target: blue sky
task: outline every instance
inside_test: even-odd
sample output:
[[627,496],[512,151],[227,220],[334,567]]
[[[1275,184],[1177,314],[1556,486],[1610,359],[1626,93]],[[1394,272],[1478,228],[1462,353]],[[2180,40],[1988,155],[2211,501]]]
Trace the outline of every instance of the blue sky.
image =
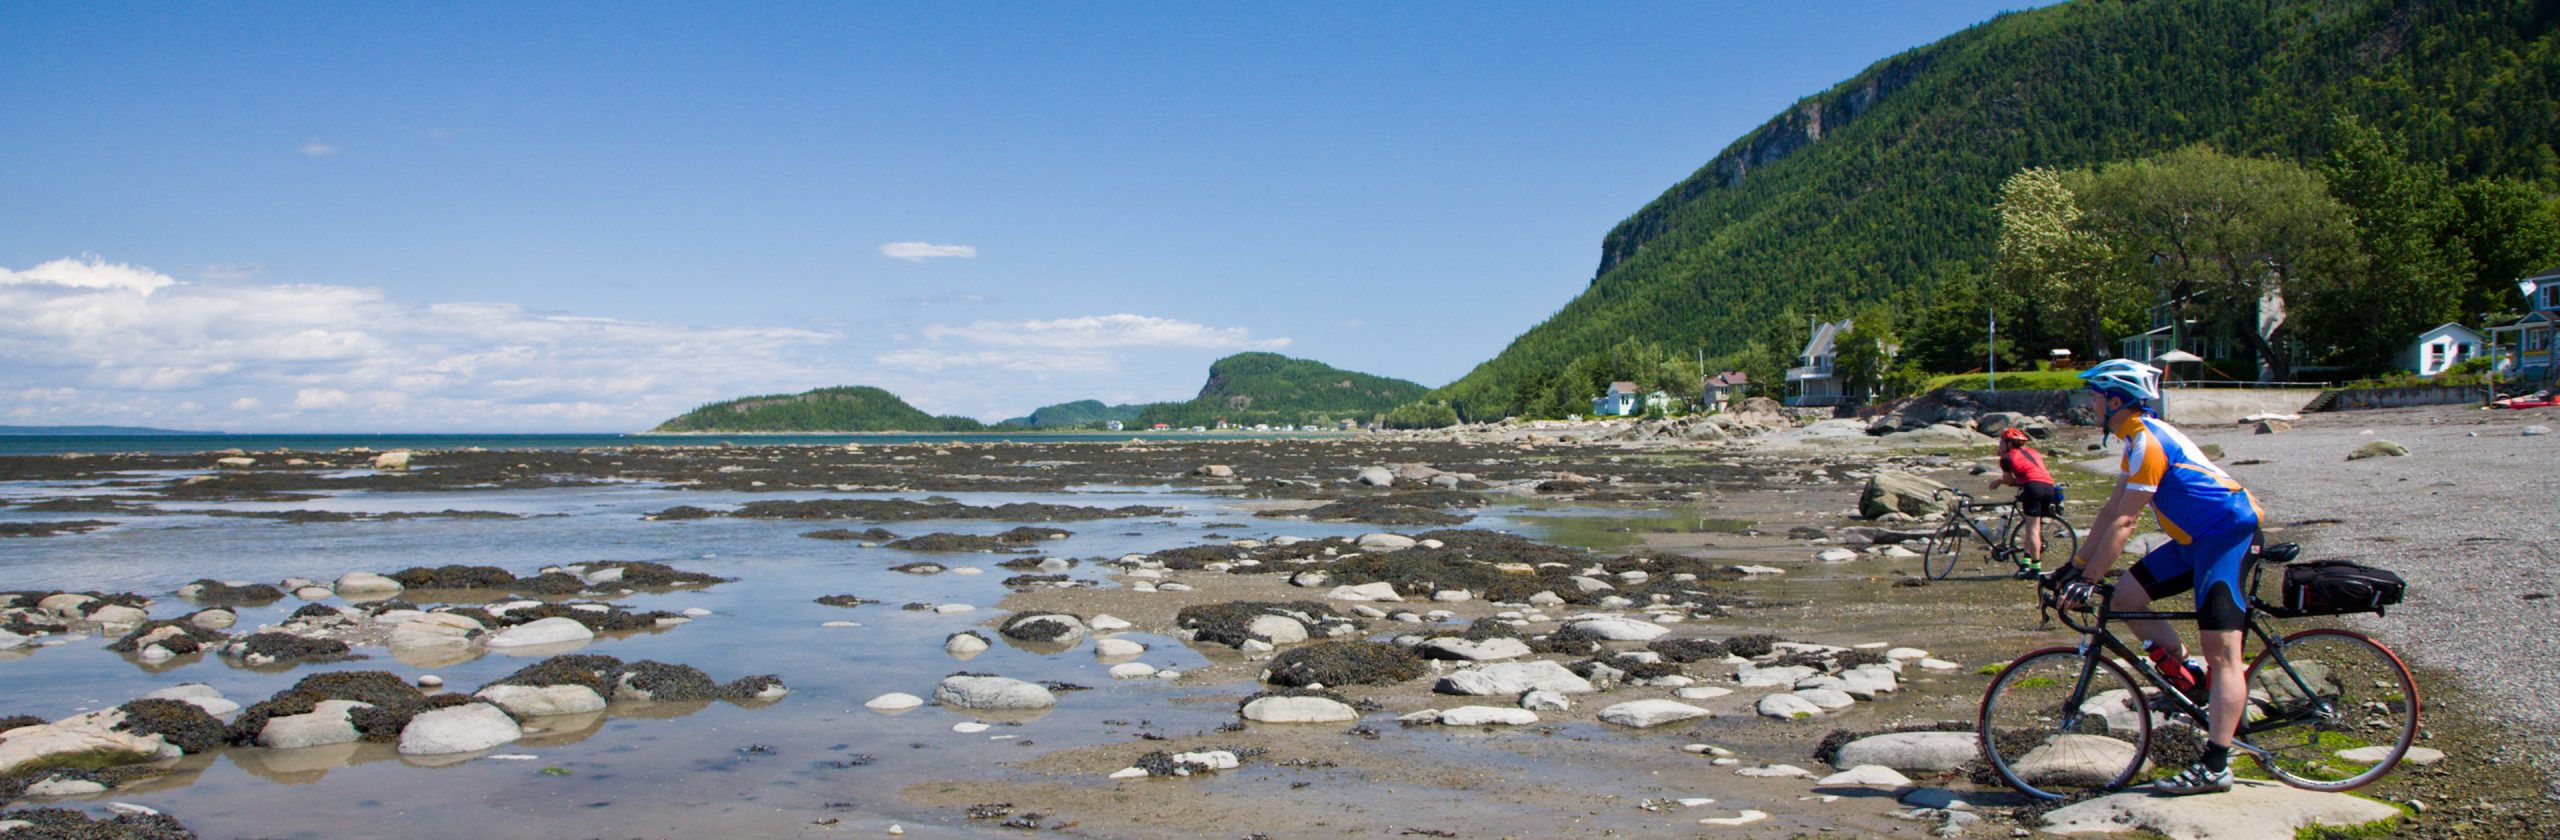
[[715,398],[842,384],[883,385],[927,410],[996,419],[1078,397],[1120,402],[1188,398],[1214,357],[1261,348],[1436,386],[1459,377],[1586,285],[1606,230],[1778,111],[1880,59],[1979,22],[2016,3],[1548,3],[72,4],[1,0],[0,424],[124,423],[245,430],[629,430]]

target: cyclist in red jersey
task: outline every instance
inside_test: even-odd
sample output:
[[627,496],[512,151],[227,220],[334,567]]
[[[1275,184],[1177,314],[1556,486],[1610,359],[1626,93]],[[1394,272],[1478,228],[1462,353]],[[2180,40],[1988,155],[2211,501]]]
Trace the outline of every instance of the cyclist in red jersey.
[[1991,483],[1992,490],[2008,484],[2022,488],[2017,497],[2027,530],[2028,555],[2017,574],[2019,578],[2035,578],[2045,573],[2039,564],[2042,553],[2042,515],[2049,513],[2059,515],[2060,492],[2041,456],[2029,443],[2029,435],[2022,429],[2010,428],[2001,432],[1999,460],[2003,475]]

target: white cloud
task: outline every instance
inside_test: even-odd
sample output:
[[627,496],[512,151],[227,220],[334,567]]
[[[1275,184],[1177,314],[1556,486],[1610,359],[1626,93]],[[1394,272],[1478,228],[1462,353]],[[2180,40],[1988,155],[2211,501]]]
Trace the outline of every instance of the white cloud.
[[192,285],[143,268],[90,257],[51,261],[19,272],[0,268],[0,413],[59,422],[276,429],[379,430],[639,429],[703,403],[745,394],[864,382],[872,372],[845,368],[838,333],[786,328],[693,326],[538,313],[502,302],[421,303],[394,299],[380,290],[326,285]]
[[133,291],[143,295],[177,284],[175,280],[164,274],[122,263],[109,263],[91,253],[80,258],[65,258],[48,261],[18,273],[0,267],[0,285],[40,285],[72,288]]
[[249,279],[265,272],[266,266],[257,264],[241,263],[214,263],[185,268],[185,272],[201,279],[221,281],[233,281]]
[[1186,321],[1123,313],[1103,316],[1008,322],[982,320],[963,325],[935,325],[924,328],[921,334],[932,340],[956,339],[997,346],[1078,349],[1114,347],[1166,347],[1233,350],[1276,350],[1292,344],[1289,338],[1255,339],[1245,327],[1218,328]]
[[326,157],[335,156],[341,153],[341,148],[335,145],[314,140],[305,144],[298,150],[300,154],[307,157]]
[[874,356],[873,362],[887,368],[921,372],[937,372],[952,368],[989,368],[1019,372],[1048,373],[1063,372],[1108,373],[1119,370],[1120,358],[1100,353],[1061,352],[1046,350],[995,350],[955,353],[949,353],[923,348],[906,348]]
[[884,243],[878,249],[882,255],[892,258],[919,262],[934,258],[974,258],[977,254],[976,247],[967,245],[937,244],[917,241]]

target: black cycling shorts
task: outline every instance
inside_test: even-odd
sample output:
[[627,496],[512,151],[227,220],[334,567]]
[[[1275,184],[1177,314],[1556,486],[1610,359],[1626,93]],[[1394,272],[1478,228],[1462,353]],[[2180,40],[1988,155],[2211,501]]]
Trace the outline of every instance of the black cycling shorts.
[[2059,515],[2062,498],[2059,488],[2055,484],[2044,482],[2030,482],[2024,485],[2017,497],[2023,513],[2030,516]]

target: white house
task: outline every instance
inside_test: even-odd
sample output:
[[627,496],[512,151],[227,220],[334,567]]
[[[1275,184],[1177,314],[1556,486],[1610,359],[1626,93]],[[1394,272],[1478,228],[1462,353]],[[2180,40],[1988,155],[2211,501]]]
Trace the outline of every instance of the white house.
[[2560,343],[2560,306],[2560,267],[2555,267],[2519,282],[2519,289],[2525,292],[2527,313],[2515,323],[2491,328],[2492,350],[2498,359],[2498,375],[2531,383],[2549,384],[2560,366],[2555,366],[2555,346]]
[[2484,354],[2488,342],[2480,333],[2458,323],[2446,323],[2421,334],[2395,358],[2395,367],[2433,377],[2452,367]]
[[1643,401],[1636,384],[1630,381],[1619,381],[1612,383],[1604,394],[1593,400],[1593,415],[1598,416],[1628,416],[1642,412]]
[[1784,402],[1791,406],[1823,406],[1838,405],[1848,401],[1843,384],[1835,372],[1837,338],[1853,326],[1853,320],[1845,319],[1839,322],[1816,325],[1798,358],[1800,365],[1787,370],[1785,375],[1788,394]]

